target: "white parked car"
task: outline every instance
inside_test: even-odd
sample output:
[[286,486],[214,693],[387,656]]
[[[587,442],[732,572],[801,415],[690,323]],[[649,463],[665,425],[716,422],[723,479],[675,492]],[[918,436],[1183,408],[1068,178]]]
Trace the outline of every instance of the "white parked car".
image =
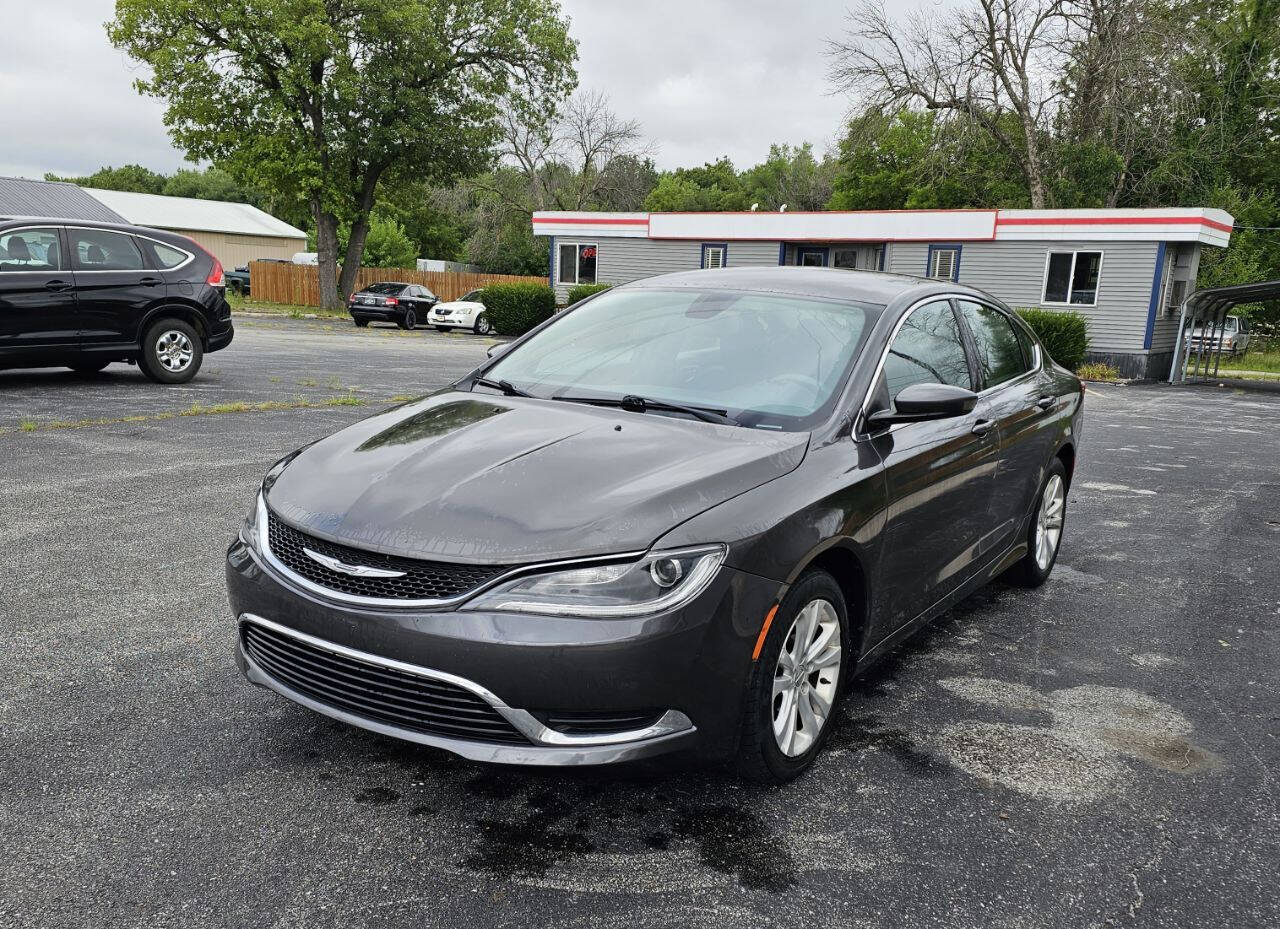
[[1203,328],[1197,327],[1191,331],[1189,341],[1190,353],[1200,352],[1202,341],[1205,353],[1216,351],[1220,342],[1222,353],[1233,356],[1243,354],[1247,348],[1250,340],[1250,327],[1247,319],[1236,316],[1226,316],[1223,324],[1215,329],[1212,325]]
[[480,300],[480,290],[473,290],[455,301],[438,303],[431,309],[429,321],[438,331],[448,331],[455,328],[467,328],[481,335],[488,335],[495,332],[486,313],[486,308]]

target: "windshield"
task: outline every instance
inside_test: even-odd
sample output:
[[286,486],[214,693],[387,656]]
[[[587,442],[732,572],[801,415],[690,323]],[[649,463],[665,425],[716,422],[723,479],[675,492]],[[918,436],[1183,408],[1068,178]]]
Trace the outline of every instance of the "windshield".
[[502,380],[536,397],[565,398],[641,396],[649,400],[723,410],[744,426],[803,431],[827,416],[836,401],[839,388],[851,368],[871,322],[882,307],[870,304],[762,293],[682,288],[621,290],[602,295],[572,311],[499,360],[484,375],[492,381]]
[[399,294],[404,289],[406,285],[399,283],[379,283],[368,286],[363,291],[367,293],[393,295]]

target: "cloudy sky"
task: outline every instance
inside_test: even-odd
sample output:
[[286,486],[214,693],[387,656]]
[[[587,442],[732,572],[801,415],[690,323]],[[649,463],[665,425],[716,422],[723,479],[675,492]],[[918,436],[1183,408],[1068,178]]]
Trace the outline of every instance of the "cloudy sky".
[[[834,142],[847,101],[828,94],[824,42],[843,28],[845,2],[836,0],[778,4],[777,0],[561,0],[580,44],[580,87],[607,94],[619,115],[639,120],[661,167],[698,164],[728,154],[741,168],[760,161],[773,141],[812,141],[820,150]],[[54,3],[7,4],[0,40],[0,174],[40,178],[47,170],[62,174],[86,174],[100,166],[138,163],[164,173],[183,165],[183,155],[168,143],[160,102],[139,96],[132,87],[136,66],[109,45],[102,24],[113,15],[113,0],[58,0]]]

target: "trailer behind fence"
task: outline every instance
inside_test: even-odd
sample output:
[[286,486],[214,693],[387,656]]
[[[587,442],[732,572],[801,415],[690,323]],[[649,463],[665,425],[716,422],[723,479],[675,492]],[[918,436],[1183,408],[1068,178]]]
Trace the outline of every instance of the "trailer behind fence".
[[[472,290],[494,283],[510,283],[523,282],[546,283],[546,276],[523,276],[477,273],[420,271],[411,269],[361,268],[357,275],[355,289],[359,290],[371,284],[382,281],[404,282],[425,286],[445,301],[455,300]],[[298,265],[256,260],[250,264],[251,293],[254,300],[316,307],[320,306],[318,266]]]

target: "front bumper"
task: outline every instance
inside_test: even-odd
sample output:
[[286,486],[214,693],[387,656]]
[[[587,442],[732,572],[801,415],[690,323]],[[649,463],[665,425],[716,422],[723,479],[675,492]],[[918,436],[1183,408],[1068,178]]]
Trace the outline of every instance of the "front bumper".
[[[327,601],[301,589],[262,564],[239,539],[228,550],[227,577],[231,605],[241,624],[236,660],[247,678],[317,712],[382,734],[437,747],[474,760],[525,765],[594,765],[636,760],[674,752],[686,752],[709,758],[727,757],[736,747],[754,639],[778,589],[774,582],[725,567],[704,593],[682,609],[635,619],[590,619],[476,612],[374,611]],[[254,661],[243,634],[245,624],[258,623],[351,658],[457,684],[480,696],[526,738],[528,744],[501,744],[409,729],[301,691]],[[588,736],[567,734],[542,723],[549,713],[624,712],[656,707],[663,715],[643,729]]]

